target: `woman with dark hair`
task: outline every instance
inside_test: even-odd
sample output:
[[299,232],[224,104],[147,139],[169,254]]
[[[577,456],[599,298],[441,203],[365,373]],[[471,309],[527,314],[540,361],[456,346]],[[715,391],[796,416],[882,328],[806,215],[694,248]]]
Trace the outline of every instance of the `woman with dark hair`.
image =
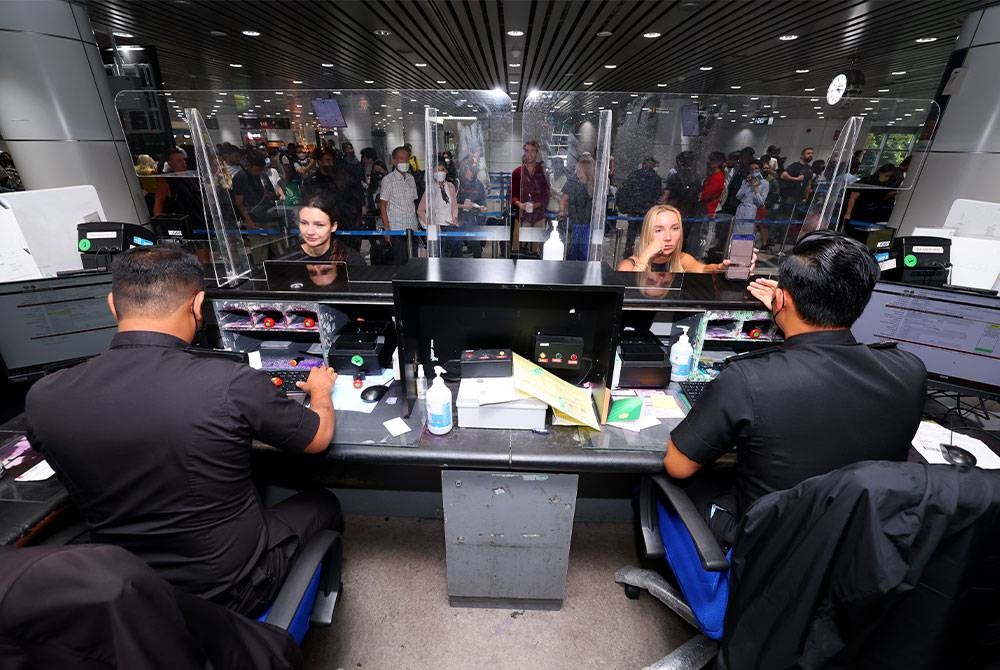
[[299,235],[302,242],[298,248],[285,255],[282,260],[330,261],[343,262],[349,265],[365,265],[364,259],[358,251],[339,242],[333,235],[338,226],[337,207],[328,193],[320,192],[307,196],[298,212],[299,224]]
[[[487,189],[478,177],[476,167],[472,162],[467,160],[462,163],[460,170],[460,184],[457,194],[459,210],[458,221],[460,229],[464,229],[468,231],[481,224],[480,217],[484,215],[486,211]],[[477,239],[466,239],[466,244],[470,249],[474,258],[481,258],[484,243]]]
[[[422,197],[418,206],[417,213],[421,225],[426,228],[433,224],[440,226],[439,232],[443,234],[447,231],[455,230],[458,218],[458,199],[456,186],[447,180],[447,164],[443,161],[439,161],[433,173],[433,184],[429,184]],[[442,247],[443,255],[447,257],[462,257],[462,240],[454,235],[447,235],[442,237]],[[428,200],[433,200],[433,220],[429,219],[428,208]]]

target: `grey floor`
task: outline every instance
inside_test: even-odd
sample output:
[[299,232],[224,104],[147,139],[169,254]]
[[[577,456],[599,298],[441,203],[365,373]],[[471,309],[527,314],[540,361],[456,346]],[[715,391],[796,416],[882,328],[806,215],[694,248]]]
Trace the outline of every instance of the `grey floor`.
[[443,521],[436,519],[395,518],[348,516],[345,537],[344,595],[331,628],[312,628],[302,646],[308,669],[427,669],[442,670],[480,668],[495,670],[531,668],[557,669],[639,669],[658,659],[692,635],[692,629],[646,593],[637,601],[628,600],[613,578],[616,568],[636,561],[632,530],[627,524],[576,524],[574,528],[565,602],[561,611],[450,608],[447,604]]

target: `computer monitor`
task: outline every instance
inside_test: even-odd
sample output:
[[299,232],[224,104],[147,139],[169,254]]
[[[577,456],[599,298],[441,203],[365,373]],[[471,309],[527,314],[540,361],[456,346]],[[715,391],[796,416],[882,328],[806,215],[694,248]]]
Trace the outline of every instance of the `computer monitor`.
[[40,377],[53,370],[70,366],[106,350],[117,329],[117,325],[107,305],[106,297],[111,287],[111,273],[43,279],[0,284],[0,355],[7,378],[12,381],[26,381]]
[[1000,398],[1000,297],[970,294],[944,289],[885,282],[878,282],[865,311],[851,329],[858,342],[896,341],[901,349],[911,352],[923,361],[927,369],[929,383],[938,387]]

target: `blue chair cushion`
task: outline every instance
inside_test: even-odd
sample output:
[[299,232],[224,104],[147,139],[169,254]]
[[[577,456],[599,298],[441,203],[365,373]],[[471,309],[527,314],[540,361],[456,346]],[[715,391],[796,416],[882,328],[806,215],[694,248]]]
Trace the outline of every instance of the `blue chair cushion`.
[[[657,502],[658,523],[667,559],[685,598],[692,610],[704,634],[711,639],[720,640],[723,634],[723,623],[729,596],[729,571],[709,572],[703,569],[697,550],[689,532],[674,511]],[[726,557],[731,558],[732,552],[731,548]]]
[[[295,612],[294,616],[287,632],[301,645],[305,635],[308,630],[313,609],[317,596],[319,587],[322,565],[316,567],[316,569]],[[261,622],[266,622],[271,610],[270,606],[257,620]]]

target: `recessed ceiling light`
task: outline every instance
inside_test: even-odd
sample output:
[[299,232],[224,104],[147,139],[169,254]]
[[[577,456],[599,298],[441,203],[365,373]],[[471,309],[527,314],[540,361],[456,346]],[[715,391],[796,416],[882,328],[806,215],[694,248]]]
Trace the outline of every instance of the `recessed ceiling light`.
[[459,95],[457,94],[460,92],[453,90],[449,92],[453,95]]
[[136,45],[122,45],[117,48],[121,51],[144,51],[144,47]]
[[509,67],[512,68],[516,69],[521,67],[521,64],[519,63],[509,63]]
[[877,89],[877,92],[882,93],[886,93],[890,91],[890,89],[889,88],[886,88],[882,89]]
[[912,117],[912,114],[910,113],[904,113],[904,117]]
[[636,98],[634,97],[639,97],[639,94],[634,93],[629,95],[631,96],[630,97]]
[[242,34],[249,37],[256,37],[261,35],[261,33],[257,31],[253,30],[244,30],[243,29]]
[[819,98],[810,98],[810,102],[818,102],[819,100]]
[[787,115],[780,115],[779,118],[783,118],[781,119],[787,118]]
[[375,83],[374,80],[363,80],[365,84],[373,84]]
[[414,63],[415,66],[420,68],[427,67],[427,63],[424,63],[420,62],[418,63]]
[[711,71],[713,68],[713,66],[701,66],[700,68],[699,66],[699,70],[704,71]]
[[893,76],[901,76],[907,74],[907,71],[894,71],[890,73]]
[[174,99],[170,99],[168,98],[167,102],[173,103],[177,101]]
[[612,36],[613,34],[611,31],[603,30],[596,33],[596,36],[601,38],[608,37]]
[[920,38],[917,38],[915,41],[918,43],[928,43],[932,42],[937,41],[938,37],[924,37]]
[[816,90],[816,88],[814,87],[811,87],[807,88],[802,89],[806,92],[812,92]]
[[791,41],[797,39],[798,39],[799,36],[795,34],[785,34],[778,37],[779,41]]
[[590,86],[594,83],[592,82],[583,82],[583,85],[586,86]]
[[865,107],[864,110],[867,111],[873,111],[874,108],[872,107]]
[[666,87],[669,85],[666,83],[659,83],[658,82],[657,87]]
[[617,68],[617,65],[613,64],[605,64],[604,67],[606,69],[613,69]]
[[770,108],[773,106],[769,104],[765,104],[761,107],[766,108]]
[[692,99],[696,99],[700,96],[696,95],[691,95],[690,98]]
[[377,29],[372,32],[377,36],[384,37],[390,36],[392,34],[389,30],[381,29]]
[[443,84],[447,83],[446,80],[436,80],[436,83],[439,84]]
[[813,109],[815,110],[819,110],[823,108],[820,106],[814,106]]
[[232,68],[241,68],[243,67],[242,64],[235,63],[231,63],[228,65]]
[[271,99],[264,99],[264,102],[267,103],[271,102]]
[[321,63],[321,66],[325,68],[330,68],[334,67],[334,64],[332,63]]
[[750,99],[751,101],[755,101],[759,100],[759,97],[755,97],[750,97]]
[[731,113],[734,113],[738,110],[734,109],[729,109],[728,111]]
[[524,35],[525,34],[523,31],[519,30],[509,30],[508,32],[507,30],[507,35],[513,37],[520,37]]
[[227,33],[221,31],[215,30],[209,31],[209,35],[215,37],[223,37],[227,36]]
[[133,38],[134,36],[133,34],[125,32],[114,31],[113,34],[115,37],[128,38]]
[[282,111],[288,112],[292,111],[291,110],[287,108],[286,108]]
[[920,112],[925,111],[925,108],[915,108],[915,111]]
[[221,103],[224,102],[220,99],[216,99],[215,102],[217,103]]
[[796,69],[795,72],[799,74],[803,74],[811,72],[810,71],[810,69]]
[[647,33],[643,33],[643,37],[649,39],[653,39],[661,37],[661,33],[657,32],[645,32]]
[[301,80],[293,80],[292,84],[301,84],[304,82]]
[[227,96],[228,94],[228,92],[221,91],[217,93],[222,96]]
[[740,85],[732,85],[729,87],[733,90],[738,90],[742,88],[742,86]]

